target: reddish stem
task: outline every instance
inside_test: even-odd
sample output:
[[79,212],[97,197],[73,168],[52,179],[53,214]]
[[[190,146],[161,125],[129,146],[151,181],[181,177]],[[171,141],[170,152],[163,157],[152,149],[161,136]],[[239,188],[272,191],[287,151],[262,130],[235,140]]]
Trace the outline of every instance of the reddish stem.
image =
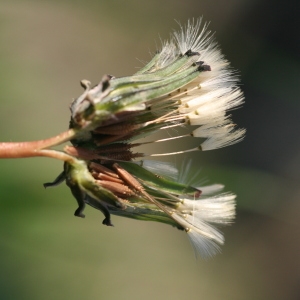
[[73,162],[77,159],[64,152],[48,149],[43,149],[45,150],[38,150],[34,153],[37,154],[34,156],[48,157],[58,159],[67,162]]
[[46,152],[42,152],[41,150],[47,148],[58,145],[67,141],[71,139],[75,134],[74,130],[71,129],[51,138],[43,140],[28,142],[6,142],[0,143],[0,158],[20,158],[40,156],[52,156],[50,155],[46,155]]

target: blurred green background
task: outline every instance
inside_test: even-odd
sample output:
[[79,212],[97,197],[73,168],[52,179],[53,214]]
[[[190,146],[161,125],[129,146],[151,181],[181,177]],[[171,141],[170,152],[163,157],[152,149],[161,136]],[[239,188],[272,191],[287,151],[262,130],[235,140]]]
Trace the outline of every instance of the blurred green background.
[[[77,0],[50,1],[0,0],[0,141],[34,140],[53,136],[68,127],[70,102],[82,92],[78,81],[88,79],[96,85],[104,74],[130,75],[148,59],[161,39],[168,39],[170,30],[178,28],[174,18],[184,24],[189,18],[202,16],[208,21],[225,55],[240,72],[246,102],[242,109],[233,112],[233,119],[241,127],[247,127],[247,136],[244,142],[222,150],[193,154],[195,171],[201,169],[204,180],[226,184],[226,190],[237,193],[238,215],[234,225],[225,229],[226,243],[221,254],[208,261],[196,260],[186,236],[181,232],[162,224],[143,222],[113,217],[114,228],[102,226],[102,214],[87,207],[86,219],[74,218],[76,203],[65,185],[45,190],[42,184],[55,178],[62,168],[61,162],[43,158],[0,161],[0,299],[174,299],[300,299],[300,199],[299,180],[300,176],[299,105],[300,84],[299,35],[296,23],[297,11],[290,1],[244,0],[167,0],[163,1],[113,0],[109,1]],[[182,157],[173,158],[176,164]]]

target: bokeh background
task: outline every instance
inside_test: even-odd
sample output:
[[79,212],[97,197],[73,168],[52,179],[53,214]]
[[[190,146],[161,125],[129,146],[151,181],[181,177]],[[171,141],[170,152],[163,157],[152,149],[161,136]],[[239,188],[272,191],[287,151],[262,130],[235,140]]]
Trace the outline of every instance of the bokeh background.
[[[0,299],[146,299],[229,299],[300,299],[300,188],[299,89],[300,85],[299,34],[298,12],[292,1],[260,0],[167,0],[163,1],[119,0],[59,0],[54,1],[0,0],[0,141],[36,140],[52,136],[66,129],[68,125],[70,101],[82,92],[79,81],[86,78],[97,84],[104,73],[119,76],[132,74],[147,61],[161,39],[168,38],[171,30],[178,28],[175,19],[183,23],[189,19],[201,16],[208,21],[227,58],[240,73],[242,86],[247,101],[242,109],[232,112],[235,123],[247,128],[247,137],[242,143],[217,151],[193,154],[195,172],[201,169],[202,178],[208,182],[224,183],[227,190],[237,193],[237,218],[234,225],[225,229],[226,241],[222,254],[208,261],[196,260],[185,234],[165,225],[113,217],[114,228],[101,226],[102,214],[87,207],[86,219],[74,218],[76,203],[65,185],[45,190],[42,184],[55,178],[62,168],[62,163],[45,158],[0,161]],[[179,163],[183,157],[176,157],[173,162]]]

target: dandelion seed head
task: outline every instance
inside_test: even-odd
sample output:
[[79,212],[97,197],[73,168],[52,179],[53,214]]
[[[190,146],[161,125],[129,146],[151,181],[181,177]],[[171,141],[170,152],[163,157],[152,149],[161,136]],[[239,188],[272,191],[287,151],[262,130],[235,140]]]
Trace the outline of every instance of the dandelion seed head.
[[[110,214],[142,220],[158,221],[185,230],[196,252],[205,257],[211,256],[219,252],[225,238],[216,226],[230,224],[235,216],[235,195],[231,193],[220,193],[224,185],[218,184],[203,187],[196,180],[198,173],[190,176],[192,163],[185,161],[185,172],[179,171],[170,164],[144,159],[144,157],[186,154],[193,151],[208,151],[232,145],[242,140],[246,130],[238,128],[232,121],[228,112],[241,106],[244,100],[243,93],[238,85],[239,78],[222,53],[206,23],[199,19],[190,21],[172,34],[170,40],[163,42],[159,50],[145,66],[134,75],[123,77],[104,76],[99,84],[91,89],[89,83],[84,84],[85,92],[71,104],[72,115],[70,126],[79,132],[72,142],[74,146],[65,148],[67,153],[85,161],[87,172],[72,172],[73,181],[67,181],[79,204],[86,203],[102,211],[105,216],[104,225],[110,225]],[[133,152],[136,147],[165,142],[177,139],[182,142],[186,137],[200,140],[197,147],[162,154]],[[166,138],[146,140],[156,132],[168,133]],[[80,175],[90,173],[89,179],[92,183],[82,181]],[[177,128],[183,128],[189,132],[179,136]],[[184,147],[185,142],[177,143]],[[70,184],[78,181],[75,187]]]

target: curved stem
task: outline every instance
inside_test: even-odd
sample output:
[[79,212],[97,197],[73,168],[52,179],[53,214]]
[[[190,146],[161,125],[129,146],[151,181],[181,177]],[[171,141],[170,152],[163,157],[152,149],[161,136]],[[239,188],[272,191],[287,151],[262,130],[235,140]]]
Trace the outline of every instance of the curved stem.
[[43,149],[45,150],[38,150],[34,153],[37,154],[34,156],[47,157],[58,159],[66,162],[70,162],[70,163],[75,161],[77,159],[70,155],[60,151],[48,149]]
[[[73,129],[69,129],[69,130],[48,139],[29,142],[6,142],[0,143],[0,158],[22,158],[29,157],[40,156],[40,150],[58,145],[67,141],[74,137],[76,133]],[[41,156],[47,156],[46,154]]]

